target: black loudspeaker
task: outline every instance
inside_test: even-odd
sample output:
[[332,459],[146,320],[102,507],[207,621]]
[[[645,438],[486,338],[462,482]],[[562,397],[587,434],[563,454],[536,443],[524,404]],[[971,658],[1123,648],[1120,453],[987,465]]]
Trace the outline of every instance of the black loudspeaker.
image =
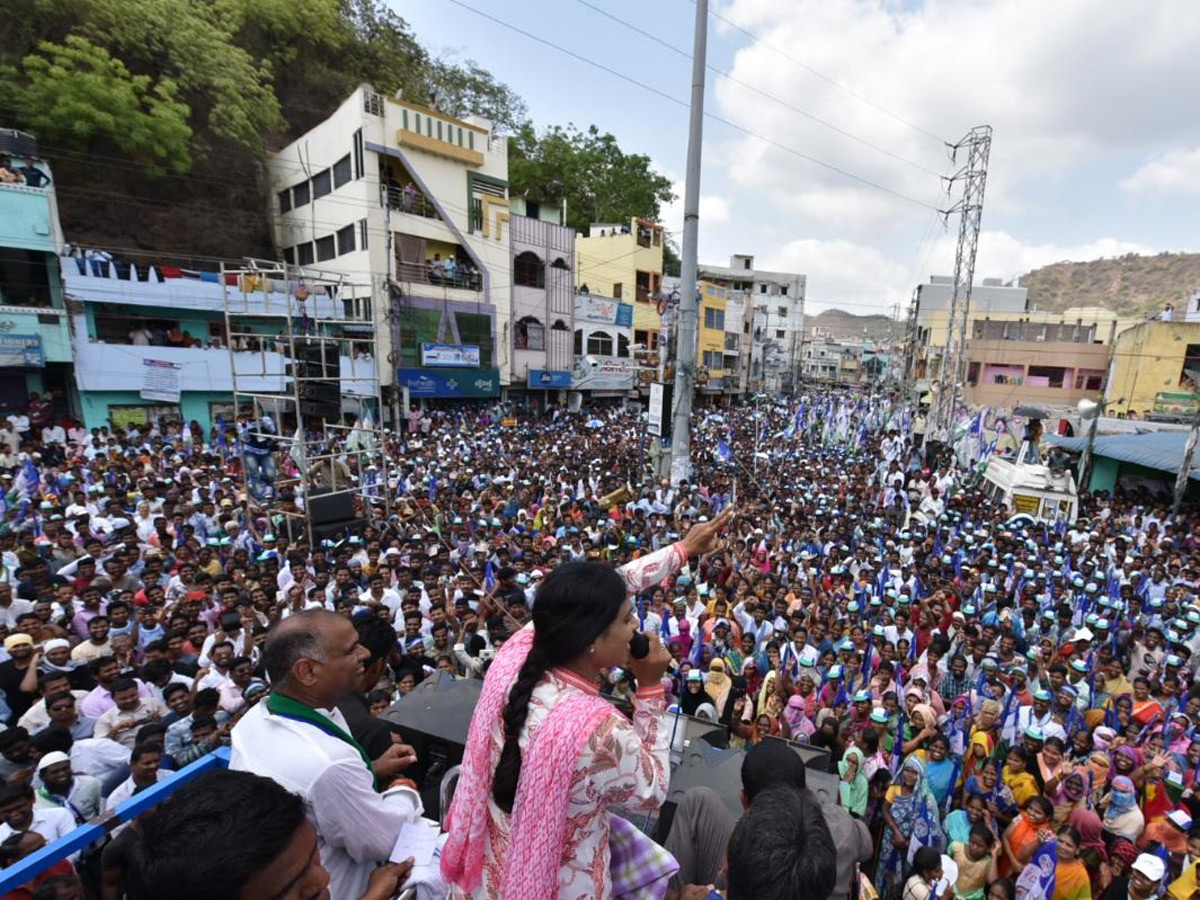
[[[747,751],[740,749],[718,749],[702,739],[689,744],[671,777],[666,802],[659,820],[669,820],[685,791],[694,787],[706,786],[714,790],[735,818],[740,818],[743,812],[741,797],[741,766]],[[838,800],[838,779],[806,760],[806,785],[822,805],[829,804],[837,805]],[[805,749],[821,754],[828,765],[828,753],[791,742],[786,742],[796,750]],[[665,830],[659,837],[665,839]]]
[[438,792],[441,776],[450,768],[461,763],[472,716],[482,690],[482,681],[474,678],[454,679],[443,672],[428,677],[383,713],[381,717],[399,728],[402,739],[416,749],[418,760],[412,776],[419,783],[424,783],[421,793],[427,816],[438,818],[441,814]]
[[355,520],[354,494],[347,492],[332,494],[324,493],[319,489],[312,489],[307,500],[307,506],[313,527],[341,524],[349,524]]
[[299,380],[300,413],[304,415],[336,420],[340,418],[341,408],[340,363],[340,345],[334,340],[307,339],[296,344],[292,375]]

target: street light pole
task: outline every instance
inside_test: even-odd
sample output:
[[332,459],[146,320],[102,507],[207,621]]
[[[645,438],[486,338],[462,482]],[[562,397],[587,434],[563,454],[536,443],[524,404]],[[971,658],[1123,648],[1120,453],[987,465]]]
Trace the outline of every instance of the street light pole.
[[691,97],[686,171],[680,290],[681,296],[676,322],[676,361],[670,482],[674,486],[690,476],[690,419],[694,387],[697,334],[697,319],[698,231],[701,152],[705,84],[708,0],[697,0],[696,5]]
[[1183,459],[1175,482],[1172,512],[1172,521],[1176,521],[1185,494],[1193,465],[1198,441],[1200,437],[1200,412],[1193,419],[1192,427],[1185,445]]
[[[1089,422],[1085,445],[1080,460],[1076,488],[1079,493],[1087,490],[1087,479],[1090,474],[1092,455],[1099,422],[1103,409],[1104,403],[1090,404],[1095,410]],[[1079,408],[1082,414],[1085,409],[1085,405],[1091,401],[1080,401]]]

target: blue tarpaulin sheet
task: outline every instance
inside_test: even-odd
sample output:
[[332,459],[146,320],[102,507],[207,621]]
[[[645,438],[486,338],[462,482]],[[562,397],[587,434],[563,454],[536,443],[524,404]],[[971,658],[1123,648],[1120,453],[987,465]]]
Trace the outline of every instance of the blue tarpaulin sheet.
[[[1188,437],[1188,431],[1160,431],[1151,433],[1097,436],[1092,454],[1176,474],[1182,464],[1185,445]],[[1086,441],[1084,437],[1070,438],[1048,435],[1042,439],[1051,445],[1077,452],[1083,451]],[[1198,449],[1190,475],[1191,479],[1200,479],[1200,450]]]

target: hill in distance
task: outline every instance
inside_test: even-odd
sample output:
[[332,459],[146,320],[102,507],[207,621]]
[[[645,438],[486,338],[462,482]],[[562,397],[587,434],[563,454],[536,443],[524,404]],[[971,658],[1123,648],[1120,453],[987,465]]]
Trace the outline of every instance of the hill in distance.
[[1123,315],[1135,316],[1148,315],[1159,311],[1165,303],[1173,303],[1177,309],[1200,287],[1200,253],[1163,253],[1151,256],[1129,255],[1083,262],[1060,262],[1037,269],[1019,278],[1016,282],[1028,289],[1031,309],[1060,311],[1070,307],[1095,306],[1107,308]]
[[805,316],[805,331],[811,334],[810,329],[816,327],[825,330],[836,339],[867,339],[878,342],[886,341],[893,336],[897,339],[903,338],[904,320],[896,322],[888,316],[879,314],[865,315],[857,315],[837,309],[828,309],[818,314]]

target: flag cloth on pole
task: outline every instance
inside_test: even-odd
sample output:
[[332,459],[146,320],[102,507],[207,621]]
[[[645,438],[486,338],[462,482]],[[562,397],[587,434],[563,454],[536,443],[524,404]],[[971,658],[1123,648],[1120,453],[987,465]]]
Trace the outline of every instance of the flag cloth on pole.
[[1037,848],[1029,862],[1019,876],[1016,886],[1017,895],[1025,900],[1050,900],[1055,891],[1055,872],[1057,864],[1057,856],[1056,841],[1049,841]]

